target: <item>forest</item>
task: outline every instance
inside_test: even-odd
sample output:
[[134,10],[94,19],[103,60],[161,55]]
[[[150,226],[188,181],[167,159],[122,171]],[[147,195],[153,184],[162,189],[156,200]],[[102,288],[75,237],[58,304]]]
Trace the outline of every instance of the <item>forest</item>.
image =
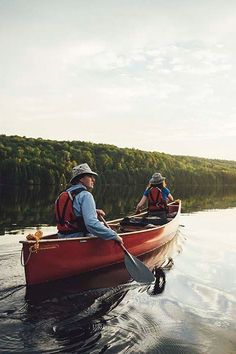
[[102,183],[113,184],[137,184],[147,182],[154,172],[159,172],[166,177],[168,182],[178,184],[201,185],[231,185],[236,183],[236,161],[232,161],[216,159],[210,159],[198,157],[173,155],[157,152],[150,152],[132,148],[119,148],[113,145],[79,141],[63,141],[47,140],[39,138],[29,138],[25,137],[0,135],[0,185],[65,185],[69,181],[72,168],[76,165],[82,163],[87,162],[91,168],[99,174],[99,181]]

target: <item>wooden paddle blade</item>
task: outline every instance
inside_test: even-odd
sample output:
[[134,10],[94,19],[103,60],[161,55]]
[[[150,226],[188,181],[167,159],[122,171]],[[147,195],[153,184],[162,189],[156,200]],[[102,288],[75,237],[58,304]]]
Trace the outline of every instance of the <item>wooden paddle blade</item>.
[[125,256],[125,263],[127,270],[133,279],[138,282],[143,283],[151,283],[156,280],[152,272],[138,259],[135,256],[131,255],[126,249]]

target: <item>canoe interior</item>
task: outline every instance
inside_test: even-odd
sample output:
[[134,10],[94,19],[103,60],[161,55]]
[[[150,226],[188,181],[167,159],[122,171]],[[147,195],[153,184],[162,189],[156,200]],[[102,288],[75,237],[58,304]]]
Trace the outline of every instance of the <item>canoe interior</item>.
[[[158,228],[165,225],[173,220],[176,216],[179,210],[179,205],[178,201],[173,203],[169,204],[169,209],[168,213],[165,218],[161,217],[157,215],[148,215],[148,212],[144,212],[139,214],[133,215],[127,218],[122,218],[110,221],[107,222],[110,227],[120,235],[124,234],[124,236],[129,233],[140,231],[144,231],[148,229]],[[48,235],[42,237],[42,240],[58,240],[58,234],[52,234]],[[88,239],[92,237],[83,237],[83,239]],[[123,220],[126,219],[126,222]]]

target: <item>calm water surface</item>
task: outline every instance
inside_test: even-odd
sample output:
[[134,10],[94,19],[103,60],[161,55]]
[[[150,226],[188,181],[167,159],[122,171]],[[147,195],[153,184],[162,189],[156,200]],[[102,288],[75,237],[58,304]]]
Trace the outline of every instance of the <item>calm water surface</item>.
[[[181,225],[174,239],[157,251],[155,257],[157,282],[152,286],[141,285],[131,281],[123,265],[114,267],[106,271],[99,272],[56,283],[52,286],[38,287],[33,291],[25,288],[24,270],[20,263],[20,253],[21,247],[19,243],[29,233],[36,230],[39,218],[43,219],[44,225],[39,227],[46,234],[56,230],[49,216],[48,202],[45,198],[37,200],[31,193],[30,197],[19,199],[11,206],[5,203],[5,217],[1,225],[0,250],[0,352],[58,353],[195,353],[230,354],[236,353],[236,276],[236,247],[235,236],[236,195],[231,193],[220,196],[216,193],[199,198],[195,195],[178,194],[183,201],[183,212],[181,216]],[[115,211],[115,202],[107,204],[108,216],[115,217],[130,211],[135,200],[129,199],[130,203],[120,201]],[[134,199],[139,199],[139,189]]]

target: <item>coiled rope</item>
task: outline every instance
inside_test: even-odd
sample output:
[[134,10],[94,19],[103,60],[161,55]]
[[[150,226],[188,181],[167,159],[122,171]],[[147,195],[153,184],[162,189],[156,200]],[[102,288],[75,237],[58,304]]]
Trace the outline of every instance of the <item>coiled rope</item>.
[[36,234],[28,234],[26,237],[27,240],[30,241],[35,241],[29,248],[29,254],[26,261],[24,263],[23,258],[23,248],[22,246],[21,255],[21,264],[22,266],[26,266],[28,263],[32,254],[33,253],[37,253],[39,249],[39,240],[42,238],[43,232],[39,230],[34,233]]

